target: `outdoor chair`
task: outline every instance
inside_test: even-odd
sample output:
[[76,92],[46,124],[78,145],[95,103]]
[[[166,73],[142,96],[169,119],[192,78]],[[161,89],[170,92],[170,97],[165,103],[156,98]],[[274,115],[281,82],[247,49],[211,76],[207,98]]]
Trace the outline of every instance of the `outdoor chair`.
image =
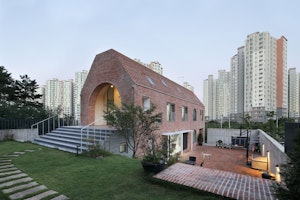
[[187,160],[183,163],[187,164],[194,165],[196,164],[196,157],[194,156],[189,156],[189,160]]

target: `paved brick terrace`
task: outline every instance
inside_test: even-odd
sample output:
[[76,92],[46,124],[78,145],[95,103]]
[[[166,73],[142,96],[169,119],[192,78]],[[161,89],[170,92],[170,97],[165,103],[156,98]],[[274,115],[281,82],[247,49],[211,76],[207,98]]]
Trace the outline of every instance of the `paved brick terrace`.
[[[182,161],[186,159],[191,155],[197,157],[196,165],[190,165],[178,162],[165,170],[155,175],[154,177],[160,179],[210,192],[220,195],[236,199],[254,200],[259,199],[264,200],[275,199],[271,194],[271,185],[274,181],[260,178],[262,172],[257,170],[251,169],[246,163],[246,151],[241,149],[220,149],[215,147],[201,146],[197,146],[194,151],[186,154],[181,158]],[[205,158],[203,167],[199,167],[203,160],[202,153],[203,152],[212,154],[210,159]],[[249,155],[253,154],[250,151]]]

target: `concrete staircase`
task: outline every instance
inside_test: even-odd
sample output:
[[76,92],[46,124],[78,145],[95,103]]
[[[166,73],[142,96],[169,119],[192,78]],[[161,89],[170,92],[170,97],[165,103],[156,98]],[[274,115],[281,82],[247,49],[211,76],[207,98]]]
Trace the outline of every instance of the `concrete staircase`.
[[[115,129],[110,128],[105,126],[97,127],[91,127],[83,129],[83,133],[81,137],[81,132],[82,126],[66,126],[55,129],[51,132],[41,136],[33,141],[33,143],[48,147],[53,148],[73,153],[81,152],[81,151],[87,151],[88,145],[95,141],[95,142],[106,145],[104,144],[109,141],[109,137],[114,133],[115,133]],[[80,146],[82,141],[82,147]]]

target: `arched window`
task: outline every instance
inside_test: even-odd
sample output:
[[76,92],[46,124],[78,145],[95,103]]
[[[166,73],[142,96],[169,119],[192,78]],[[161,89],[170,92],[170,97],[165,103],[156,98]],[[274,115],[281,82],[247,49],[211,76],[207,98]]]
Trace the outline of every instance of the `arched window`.
[[193,121],[196,121],[197,119],[197,118],[196,115],[197,117],[196,109],[193,109]]

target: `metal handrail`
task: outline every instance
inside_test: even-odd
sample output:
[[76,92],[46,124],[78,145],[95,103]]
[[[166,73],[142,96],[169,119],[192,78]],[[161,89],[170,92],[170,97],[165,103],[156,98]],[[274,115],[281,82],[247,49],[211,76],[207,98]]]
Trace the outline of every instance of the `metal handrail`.
[[[89,136],[89,128],[90,130],[89,126],[90,127],[95,124],[95,123],[101,119],[103,118],[99,118],[97,119],[91,123],[81,128],[81,143],[80,148],[81,146],[80,153],[82,153],[83,145],[83,133],[84,135],[83,130],[86,129],[87,129],[87,133],[86,131],[87,137],[86,137],[88,140]],[[96,133],[95,129],[96,131],[95,125],[93,130],[94,136],[94,145],[95,143],[95,131]],[[100,133],[100,139],[101,137],[101,131]]]
[[[45,122],[48,121],[48,132],[52,131],[50,129],[50,121],[52,118],[53,122],[53,128],[52,130],[56,129],[55,128],[55,117],[59,117],[56,115],[49,117],[48,118],[38,122],[32,125],[31,124],[31,129],[33,129],[35,125],[37,127],[38,131],[39,134],[39,123],[40,125],[41,123],[43,128],[42,135],[44,135],[45,129]],[[58,120],[58,127],[60,127],[60,124]],[[58,119],[59,121],[59,118]]]

